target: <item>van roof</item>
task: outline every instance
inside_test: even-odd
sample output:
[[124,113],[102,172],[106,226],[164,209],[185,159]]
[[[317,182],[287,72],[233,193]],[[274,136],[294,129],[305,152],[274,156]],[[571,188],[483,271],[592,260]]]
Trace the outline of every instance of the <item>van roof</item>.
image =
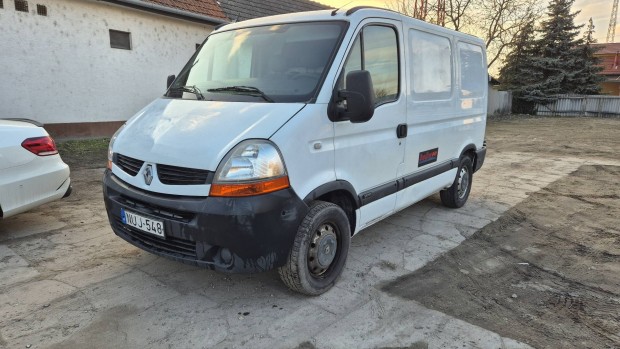
[[390,19],[407,23],[419,28],[442,33],[468,39],[484,46],[484,41],[478,37],[446,28],[416,19],[388,9],[366,6],[357,6],[355,7],[345,7],[335,10],[323,10],[293,13],[264,17],[249,20],[228,24],[217,29],[217,31],[224,31],[257,26],[299,22],[329,21],[331,20],[346,21],[355,24],[367,18],[373,18],[371,17]]

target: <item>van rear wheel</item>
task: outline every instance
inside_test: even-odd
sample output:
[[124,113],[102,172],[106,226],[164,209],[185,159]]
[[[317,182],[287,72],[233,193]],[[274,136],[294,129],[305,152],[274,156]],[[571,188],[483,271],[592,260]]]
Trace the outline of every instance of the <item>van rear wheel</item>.
[[310,206],[310,210],[299,227],[286,264],[279,269],[280,278],[292,290],[309,295],[319,295],[329,290],[335,283],[343,271],[347,256],[351,237],[350,226],[345,212],[338,206],[328,202],[316,201]]
[[456,177],[451,187],[440,191],[440,197],[443,205],[450,208],[461,208],[466,202],[470,193],[473,179],[473,161],[471,156],[465,155],[460,160]]

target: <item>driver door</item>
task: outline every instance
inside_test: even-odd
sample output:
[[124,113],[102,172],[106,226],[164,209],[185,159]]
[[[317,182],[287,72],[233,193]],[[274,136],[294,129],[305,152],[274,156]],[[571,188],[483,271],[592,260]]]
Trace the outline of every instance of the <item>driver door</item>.
[[400,50],[403,46],[400,22],[381,19],[380,22],[370,19],[361,24],[340,74],[338,89],[345,89],[345,77],[348,72],[356,70],[366,70],[370,72],[375,94],[375,109],[373,117],[365,123],[353,123],[349,121],[339,121],[334,123],[335,139],[334,138],[336,171],[337,178],[351,183],[356,190],[362,202],[361,213],[357,226],[357,231],[374,223],[393,212],[395,208],[397,185],[396,179],[400,168],[404,162],[405,138],[398,138],[397,128],[406,123],[406,101],[403,93],[402,68],[399,63],[404,61]]

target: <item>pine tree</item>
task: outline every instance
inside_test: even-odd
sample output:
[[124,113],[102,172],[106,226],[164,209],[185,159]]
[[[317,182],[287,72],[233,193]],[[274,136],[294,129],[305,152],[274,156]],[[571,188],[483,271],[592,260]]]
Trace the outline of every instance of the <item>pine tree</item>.
[[548,19],[541,24],[541,37],[538,43],[540,50],[540,56],[536,60],[535,64],[542,74],[543,81],[540,85],[540,92],[546,97],[537,102],[545,103],[552,95],[574,93],[579,87],[578,77],[580,69],[577,48],[582,45],[582,41],[577,36],[581,27],[574,24],[574,18],[580,11],[571,13],[571,7],[575,0],[551,0],[547,10]]
[[534,112],[535,103],[543,97],[540,91],[540,83],[542,80],[542,73],[535,64],[535,60],[539,50],[535,36],[534,22],[531,22],[526,24],[519,33],[510,53],[508,54],[500,71],[501,88],[504,90],[510,90],[513,94],[513,112],[530,114]]
[[597,74],[604,69],[599,65],[601,60],[593,55],[599,50],[591,45],[597,42],[594,36],[594,27],[592,19],[591,17],[582,39],[582,46],[578,47],[576,57],[577,57],[576,68],[579,69],[576,78],[577,87],[574,92],[578,94],[592,95],[596,95],[600,93],[600,82],[605,79],[601,76]]
[[[602,78],[597,74],[601,70],[598,59],[594,56],[596,49],[591,45],[596,42],[593,36],[594,26],[591,19],[582,39],[577,37],[580,29],[583,25],[577,27],[574,23],[574,18],[579,12],[571,13],[571,6],[575,0],[551,0],[547,9],[547,20],[543,22],[539,30],[535,30],[533,24],[529,24],[522,29],[511,51],[508,55],[500,72],[500,79],[502,83],[502,89],[513,91],[513,111],[521,113],[533,113],[537,104],[546,104],[555,100],[555,96],[559,94],[598,94],[600,89],[599,84]],[[539,38],[534,38],[537,31]]]
[[533,59],[537,54],[536,43],[534,39],[534,28],[533,23],[528,23],[520,32],[511,48],[512,50],[507,56],[504,62],[504,66],[500,70],[500,79],[502,83],[502,88],[507,90],[516,91],[520,91],[524,86],[536,82],[540,78],[538,73],[533,65]]

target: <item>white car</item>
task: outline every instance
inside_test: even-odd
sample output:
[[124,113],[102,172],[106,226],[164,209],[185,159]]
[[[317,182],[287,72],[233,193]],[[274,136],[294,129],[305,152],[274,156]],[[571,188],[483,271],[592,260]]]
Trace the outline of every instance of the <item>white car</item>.
[[26,211],[43,204],[69,196],[71,192],[70,169],[62,160],[59,154],[54,141],[40,124],[34,121],[19,119],[0,119],[0,218],[6,218]]

